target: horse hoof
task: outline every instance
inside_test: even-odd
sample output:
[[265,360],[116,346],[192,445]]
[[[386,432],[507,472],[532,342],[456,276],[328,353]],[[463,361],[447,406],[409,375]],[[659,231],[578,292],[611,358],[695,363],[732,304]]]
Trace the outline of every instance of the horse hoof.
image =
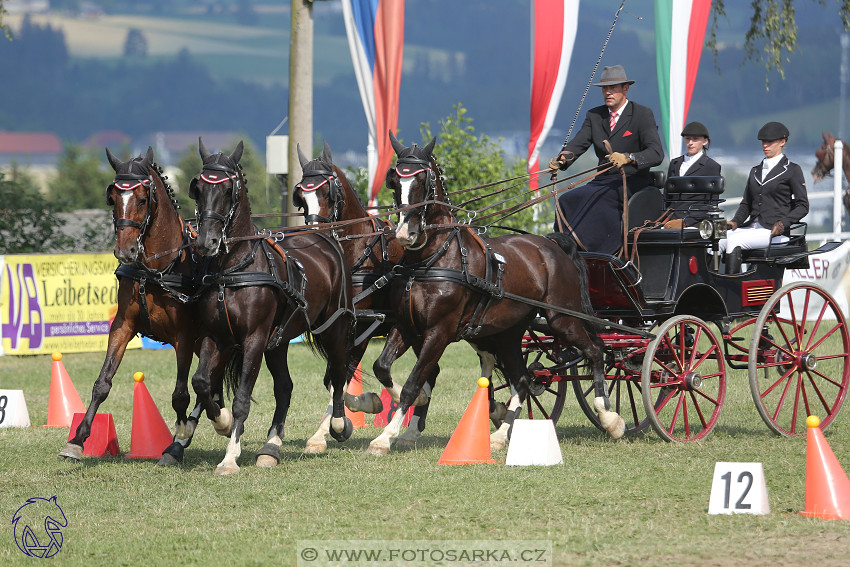
[[491,451],[500,451],[504,449],[506,445],[506,439],[499,437],[495,437],[495,438],[491,436],[490,441],[490,445]]
[[59,457],[60,456],[66,459],[70,459],[76,461],[81,461],[83,456],[83,448],[80,446],[69,442],[59,453]]
[[396,442],[396,447],[399,449],[407,449],[405,450],[415,449],[416,445],[416,440],[403,438],[399,437]]
[[258,455],[256,459],[256,466],[260,468],[271,468],[276,467],[280,461],[269,455]]
[[430,401],[430,395],[426,394],[424,390],[420,390],[420,391],[416,399],[412,405],[418,407],[427,405]]
[[173,467],[179,465],[180,461],[172,455],[168,453],[163,453],[162,458],[158,461],[157,466],[166,467]]
[[346,407],[352,411],[360,411],[371,414],[376,414],[383,411],[383,404],[379,396],[372,392],[367,392],[355,397],[345,392],[344,398]]
[[303,452],[305,454],[321,454],[326,452],[327,447],[326,443],[320,442],[314,442],[308,441],[308,442]]
[[240,467],[234,464],[232,465],[223,465],[219,464],[215,470],[215,474],[221,476],[233,474],[236,474],[240,472]]
[[255,459],[255,463],[257,467],[266,468],[271,468],[277,466],[280,461],[280,447],[273,443],[266,443],[258,452]]
[[228,437],[232,434],[233,417],[231,411],[226,408],[221,408],[220,414],[217,419],[213,421],[214,429],[219,435]]
[[333,438],[339,442],[343,442],[350,438],[353,432],[354,427],[352,421],[347,417],[343,417],[344,422],[343,425],[343,429],[341,432],[337,432],[332,425],[329,429],[329,433]]
[[611,438],[615,440],[619,440],[624,436],[625,432],[625,421],[621,416],[617,415],[615,422],[612,427],[607,430]]
[[374,442],[369,444],[366,454],[375,456],[379,456],[383,457],[388,455],[390,450],[388,446],[374,444]]

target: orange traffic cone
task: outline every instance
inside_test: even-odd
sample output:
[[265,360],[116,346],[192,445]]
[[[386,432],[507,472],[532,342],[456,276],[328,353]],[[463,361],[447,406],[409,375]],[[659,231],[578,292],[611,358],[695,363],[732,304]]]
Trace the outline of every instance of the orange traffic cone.
[[850,520],[850,480],[838,461],[819,427],[820,419],[815,416],[809,416],[806,421],[807,427],[807,454],[805,510],[800,512],[801,515],[830,520]]
[[[363,393],[362,386],[362,379],[361,366],[359,364],[350,381],[347,389],[347,393],[355,397],[359,396]],[[364,412],[354,412],[345,407],[345,416],[350,419],[355,429],[365,427],[366,424]]]
[[[96,413],[91,426],[90,436],[86,440],[83,445],[83,455],[94,457],[101,457],[107,454],[114,456],[120,453],[115,424],[111,413]],[[69,442],[76,436],[76,430],[84,417],[85,413],[75,413],[73,417],[68,439]]]
[[472,399],[442,454],[437,464],[464,464],[491,463],[496,462],[491,459],[490,442],[488,380],[483,377],[478,380],[478,387]]
[[124,457],[133,458],[161,458],[163,451],[172,443],[173,435],[161,415],[144,383],[144,373],[136,372],[133,377],[135,381],[134,389],[132,427],[131,431],[131,449]]
[[74,414],[78,412],[85,412],[86,409],[69,376],[62,362],[62,354],[55,351],[52,355],[51,383],[49,396],[47,422],[43,427],[70,427]]

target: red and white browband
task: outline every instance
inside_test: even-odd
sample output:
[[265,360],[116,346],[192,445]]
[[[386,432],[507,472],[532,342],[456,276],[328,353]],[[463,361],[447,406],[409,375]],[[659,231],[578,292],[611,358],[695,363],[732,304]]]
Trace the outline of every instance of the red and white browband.
[[220,173],[213,173],[211,172],[206,174],[202,173],[199,178],[207,183],[215,185],[227,181],[229,178],[234,180],[238,177],[234,174],[232,175],[228,175]]
[[422,167],[414,170],[414,166],[397,165],[396,172],[399,176],[404,177],[411,177],[416,175],[421,172],[426,171],[426,168]]
[[126,181],[122,181],[114,180],[113,183],[116,189],[123,191],[131,191],[142,185],[146,186],[150,184],[149,180],[138,181],[136,182]]
[[320,183],[312,182],[306,182],[302,181],[301,186],[302,191],[307,192],[311,192],[315,191],[320,187],[326,183],[327,183],[333,179],[333,177],[329,177],[324,179]]

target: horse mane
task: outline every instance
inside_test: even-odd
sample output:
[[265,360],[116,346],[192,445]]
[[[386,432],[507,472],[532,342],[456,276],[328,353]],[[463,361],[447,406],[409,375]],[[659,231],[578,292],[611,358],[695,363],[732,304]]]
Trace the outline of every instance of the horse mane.
[[164,174],[164,169],[156,162],[152,162],[150,167],[156,172],[163,187],[175,212],[179,211],[180,207],[174,190],[168,182],[167,178]]

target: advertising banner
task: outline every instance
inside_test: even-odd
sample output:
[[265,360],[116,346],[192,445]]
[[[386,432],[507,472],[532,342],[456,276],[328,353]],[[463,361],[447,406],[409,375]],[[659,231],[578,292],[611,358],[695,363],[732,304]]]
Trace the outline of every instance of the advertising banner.
[[[850,241],[844,241],[842,245],[830,252],[809,256],[810,268],[806,270],[800,269],[794,269],[786,270],[783,280],[783,286],[795,282],[808,282],[818,284],[832,295],[846,318],[850,315],[847,292],[850,280]],[[815,301],[809,311],[811,317],[817,317],[819,308],[822,302]],[[803,302],[802,292],[793,292],[795,301]],[[780,313],[787,316],[787,309],[784,301]]]
[[[118,281],[114,273],[119,263],[111,253],[100,254],[22,255],[5,255],[0,265],[2,272],[0,283],[0,340],[2,354],[37,354],[106,351],[110,323],[117,310],[118,292]],[[135,337],[127,348],[141,348],[140,338]]]

